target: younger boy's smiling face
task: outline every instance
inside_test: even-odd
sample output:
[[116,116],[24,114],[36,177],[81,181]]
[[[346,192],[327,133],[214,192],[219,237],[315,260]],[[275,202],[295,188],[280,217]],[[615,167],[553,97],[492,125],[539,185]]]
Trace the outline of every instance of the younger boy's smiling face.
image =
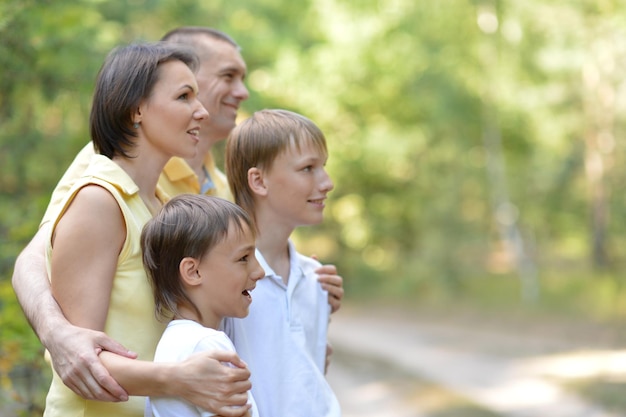
[[264,172],[263,177],[267,192],[266,199],[276,216],[278,220],[293,228],[304,225],[313,225],[321,223],[323,219],[323,212],[327,195],[334,187],[333,183],[325,169],[327,156],[318,149],[311,142],[307,141],[300,145],[299,149],[293,144],[275,158],[270,169]]
[[204,255],[198,264],[198,274],[202,277],[201,292],[202,290],[201,303],[196,303],[202,314],[204,324],[217,329],[222,318],[227,317],[247,317],[252,299],[252,290],[256,287],[256,282],[266,274],[255,257],[255,236],[246,224],[241,225],[242,230],[236,225],[231,222],[227,236]]

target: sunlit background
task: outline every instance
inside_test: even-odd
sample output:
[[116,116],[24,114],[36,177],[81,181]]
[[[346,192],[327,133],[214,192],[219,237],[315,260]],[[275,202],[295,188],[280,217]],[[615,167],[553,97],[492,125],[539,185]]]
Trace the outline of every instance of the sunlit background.
[[[239,42],[249,69],[247,83],[251,94],[240,115],[242,119],[261,108],[286,108],[307,115],[325,131],[330,150],[328,169],[335,183],[323,226],[297,231],[296,242],[301,251],[338,266],[346,290],[345,307],[332,320],[373,317],[393,306],[392,322],[414,326],[423,322],[472,330],[485,323],[496,333],[518,326],[531,335],[537,324],[553,323],[553,331],[539,330],[538,335],[581,334],[571,349],[584,349],[586,338],[614,349],[626,340],[621,324],[626,314],[625,270],[626,262],[626,4],[612,0],[452,0],[430,1],[408,0],[134,0],[123,2],[96,0],[0,0],[0,406],[12,413],[39,415],[48,382],[40,344],[28,326],[13,295],[10,281],[15,257],[35,233],[53,187],[88,136],[88,114],[95,76],[106,55],[114,46],[138,40],[156,40],[176,25],[204,25],[224,30]],[[428,383],[454,391],[454,401],[480,401],[480,395],[454,388],[422,367],[395,364],[403,372],[390,378],[402,387],[420,385],[405,396],[428,412],[428,404],[439,401]],[[596,371],[593,382],[562,383],[561,388],[626,413],[623,395],[603,395],[624,389],[623,378]],[[475,416],[507,415],[496,405],[482,404],[488,412],[465,407],[462,412],[428,416]],[[354,369],[355,352],[337,336],[336,361]],[[390,368],[380,352],[364,351],[363,361]],[[376,367],[365,371],[374,385],[385,379]],[[343,402],[358,391],[344,391]],[[601,396],[588,387],[602,387]]]

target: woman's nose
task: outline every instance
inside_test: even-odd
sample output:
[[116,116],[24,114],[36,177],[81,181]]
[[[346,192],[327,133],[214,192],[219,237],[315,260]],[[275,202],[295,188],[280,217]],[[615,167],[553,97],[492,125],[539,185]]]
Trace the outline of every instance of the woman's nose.
[[209,113],[199,100],[198,101],[198,105],[199,105],[198,109],[194,112],[194,117],[201,120],[205,119],[209,117]]

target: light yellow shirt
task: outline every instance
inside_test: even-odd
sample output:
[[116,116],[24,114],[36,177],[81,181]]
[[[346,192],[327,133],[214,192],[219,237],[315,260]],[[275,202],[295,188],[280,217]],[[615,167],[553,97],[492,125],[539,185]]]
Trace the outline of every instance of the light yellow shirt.
[[[58,215],[53,220],[53,229],[80,189],[89,184],[96,184],[108,190],[117,202],[124,218],[127,234],[119,256],[110,299],[110,303],[104,332],[127,348],[138,353],[138,359],[152,361],[154,352],[165,325],[156,320],[154,312],[154,303],[151,288],[143,266],[140,239],[141,229],[152,216],[138,193],[139,188],[121,168],[107,157],[100,155],[93,155],[90,163],[82,176],[78,178],[60,202]],[[60,417],[131,416],[142,417],[145,404],[145,397],[132,396],[127,402],[116,403],[84,400],[65,386],[59,376],[55,373],[46,401],[45,417]],[[52,251],[51,233],[47,241],[46,259],[49,274]],[[156,196],[164,201],[167,197],[158,187]]]
[[[168,162],[164,168],[159,180],[159,184],[165,192],[171,196],[179,195],[184,193],[199,194],[201,190],[201,185],[196,174],[187,163],[184,159],[173,157]],[[228,185],[226,176],[216,168],[214,159],[211,153],[207,153],[203,163],[210,180],[213,184],[213,187],[207,190],[205,194],[223,198],[233,202],[233,198]]]

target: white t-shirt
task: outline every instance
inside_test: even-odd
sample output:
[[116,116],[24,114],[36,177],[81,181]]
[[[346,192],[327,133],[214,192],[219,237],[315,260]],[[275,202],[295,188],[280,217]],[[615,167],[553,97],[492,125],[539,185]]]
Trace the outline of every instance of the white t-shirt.
[[[184,360],[194,353],[212,350],[235,351],[234,345],[224,332],[205,327],[198,323],[190,320],[173,320],[167,326],[157,346],[154,359],[155,362],[179,362]],[[181,398],[169,397],[150,397],[146,404],[146,415],[158,417],[185,417],[200,416],[205,417],[215,415],[198,407]],[[248,404],[252,404],[251,413],[253,417],[259,416],[256,404],[250,392]]]
[[328,327],[330,311],[327,292],[322,289],[314,271],[320,266],[319,262],[298,254],[290,242],[290,272],[288,285],[270,268],[260,252],[256,252],[257,259],[266,272],[265,277],[257,282],[256,287],[251,294],[253,299],[248,317],[242,319],[228,318],[224,319],[224,329],[233,342],[239,355],[248,365],[251,372],[252,391],[261,417],[333,417],[341,415],[339,403],[324,375]]

